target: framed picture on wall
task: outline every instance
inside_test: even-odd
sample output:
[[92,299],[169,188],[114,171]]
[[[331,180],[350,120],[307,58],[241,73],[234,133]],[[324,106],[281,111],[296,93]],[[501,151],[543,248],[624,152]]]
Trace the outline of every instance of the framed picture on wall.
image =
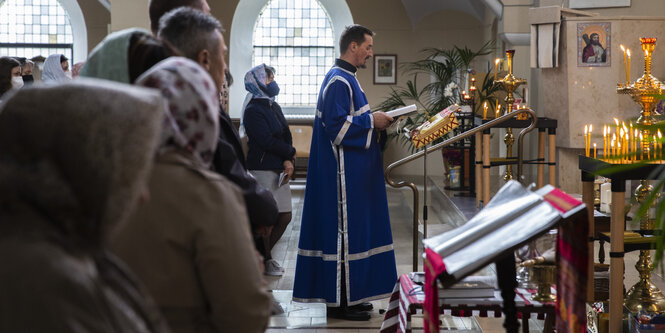
[[577,51],[577,63],[578,67],[603,67],[611,65],[611,22],[594,22],[590,23],[577,23],[577,42],[578,46]]
[[374,55],[374,84],[396,84],[397,55],[391,54],[387,54],[383,55]]

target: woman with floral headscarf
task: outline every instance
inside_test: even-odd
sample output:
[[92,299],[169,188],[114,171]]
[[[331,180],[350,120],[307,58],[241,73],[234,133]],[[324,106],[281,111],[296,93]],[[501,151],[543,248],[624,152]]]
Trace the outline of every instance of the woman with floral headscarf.
[[148,185],[151,195],[149,202],[137,209],[131,221],[114,239],[113,247],[146,284],[174,332],[264,332],[270,313],[270,297],[254,256],[247,214],[240,189],[224,177],[209,170],[217,142],[219,102],[216,87],[207,72],[193,61],[184,58],[172,57],[157,64],[137,80],[137,85],[158,89],[167,102],[166,116],[154,168]]
[[291,195],[290,187],[288,182],[294,172],[295,149],[292,144],[292,137],[287,123],[280,106],[274,99],[279,92],[279,87],[274,79],[275,68],[262,64],[250,70],[245,76],[245,86],[251,97],[244,111],[243,122],[248,141],[247,167],[261,185],[271,191],[276,200],[279,211],[278,221],[267,236],[255,236],[257,247],[265,258],[265,274],[277,276],[284,274],[284,270],[271,255],[271,250],[281,237],[292,218]]

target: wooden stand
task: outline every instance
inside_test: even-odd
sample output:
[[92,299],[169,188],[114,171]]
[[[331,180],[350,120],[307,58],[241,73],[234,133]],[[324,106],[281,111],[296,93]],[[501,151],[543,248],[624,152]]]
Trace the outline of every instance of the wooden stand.
[[[624,299],[623,288],[624,260],[624,236],[625,226],[624,215],[626,180],[654,179],[651,176],[654,169],[660,166],[659,164],[648,164],[638,168],[627,170],[607,172],[606,170],[614,166],[612,163],[579,155],[579,167],[582,172],[583,192],[583,202],[593,204],[593,188],[594,174],[599,173],[612,180],[611,186],[612,196],[610,227],[610,279],[609,290],[610,294],[609,307],[609,333],[618,333],[622,331],[623,303]],[[593,271],[593,255],[589,256],[589,269]],[[594,230],[593,217],[589,221],[590,232]],[[593,279],[589,280],[589,286],[593,288]]]
[[[556,139],[555,141],[557,123],[556,119],[545,118],[539,117],[536,126],[539,132],[538,139],[538,157],[534,160],[524,160],[523,164],[537,164],[537,182],[538,188],[544,186],[544,167],[546,163],[549,167],[549,184],[556,187]],[[509,158],[500,158],[492,160],[490,157],[490,130],[485,130],[483,133],[482,147],[476,147],[482,151],[482,181],[477,183],[482,183],[481,191],[477,191],[477,203],[482,199],[484,206],[490,201],[490,167],[495,166],[514,164],[518,164],[517,157]],[[521,120],[513,119],[493,128],[524,128],[530,125],[530,120]],[[545,160],[545,130],[548,130],[548,147],[549,151],[547,163]],[[481,198],[478,193],[483,193]],[[484,123],[490,120],[483,120]]]

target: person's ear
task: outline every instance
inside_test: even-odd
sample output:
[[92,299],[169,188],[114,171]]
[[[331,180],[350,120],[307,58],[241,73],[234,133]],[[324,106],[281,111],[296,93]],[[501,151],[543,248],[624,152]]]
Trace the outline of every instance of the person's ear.
[[201,66],[208,71],[210,70],[211,56],[210,52],[206,49],[204,49],[199,52],[197,56],[197,60],[200,66]]

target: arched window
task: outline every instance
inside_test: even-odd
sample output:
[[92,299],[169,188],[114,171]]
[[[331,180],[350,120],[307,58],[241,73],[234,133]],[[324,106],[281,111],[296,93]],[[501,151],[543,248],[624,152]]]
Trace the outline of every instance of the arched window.
[[51,54],[59,53],[65,55],[74,63],[74,40],[69,15],[57,0],[5,0],[0,3],[0,55],[7,56],[15,56],[31,58],[38,55],[46,57]]
[[316,105],[318,90],[326,72],[333,63],[335,50],[334,45],[334,36],[331,21],[326,12],[322,7],[318,0],[270,0],[259,15],[255,28],[253,38],[253,67],[262,63],[272,66],[276,69],[276,78],[281,88],[277,100],[282,106],[293,107],[311,107]]

